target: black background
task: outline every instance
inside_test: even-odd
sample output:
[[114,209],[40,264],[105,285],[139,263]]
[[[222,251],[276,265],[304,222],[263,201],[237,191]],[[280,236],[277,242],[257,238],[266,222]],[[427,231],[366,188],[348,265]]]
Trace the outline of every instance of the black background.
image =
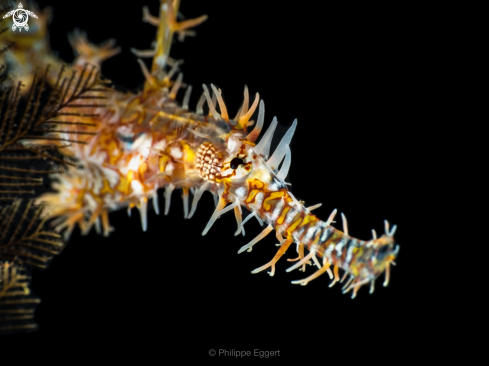
[[[201,83],[213,83],[222,89],[229,110],[236,111],[241,102],[244,83],[253,94],[258,91],[266,104],[266,124],[276,115],[282,126],[275,135],[277,141],[296,117],[299,124],[292,144],[291,191],[308,204],[324,203],[315,213],[324,221],[335,207],[347,215],[351,235],[368,240],[372,228],[382,233],[384,218],[399,226],[396,239],[402,247],[388,287],[382,287],[383,276],[377,282],[373,296],[363,287],[355,300],[341,293],[339,285],[329,288],[326,275],[303,287],[289,282],[307,276],[301,272],[286,273],[286,258],[296,257],[293,249],[278,263],[275,277],[249,272],[271,260],[277,249],[273,235],[258,243],[251,253],[236,254],[238,250],[262,230],[254,219],[246,227],[247,237],[233,237],[236,226],[232,213],[219,219],[204,238],[201,233],[214,209],[211,194],[204,195],[192,220],[184,220],[180,192],[174,192],[169,216],[149,214],[149,230],[143,234],[136,209],[130,219],[124,211],[111,213],[110,222],[117,229],[108,239],[92,233],[83,237],[75,231],[68,245],[47,270],[33,272],[33,290],[42,300],[35,317],[41,329],[33,334],[9,336],[7,342],[24,343],[34,350],[66,350],[82,357],[98,354],[116,361],[128,356],[165,358],[176,355],[207,360],[209,349],[280,350],[283,356],[317,357],[323,359],[325,353],[344,345],[351,348],[343,356],[347,357],[366,346],[366,357],[388,348],[404,355],[423,344],[409,334],[422,328],[424,337],[439,330],[433,323],[436,311],[423,296],[426,283],[421,280],[420,246],[429,244],[420,242],[420,187],[426,185],[419,167],[420,152],[427,141],[422,129],[433,117],[425,108],[434,97],[429,71],[433,32],[419,36],[427,21],[421,10],[389,6],[345,4],[340,7],[317,1],[286,2],[276,1],[183,1],[181,11],[188,19],[207,13],[210,18],[196,29],[198,36],[174,45],[171,55],[177,59],[183,58],[184,81],[195,86],[191,105],[196,105]],[[130,48],[148,49],[157,29],[142,21],[142,2],[91,1],[77,2],[40,2],[54,7],[54,18],[50,28],[52,47],[67,62],[74,58],[65,35],[75,27],[85,30],[95,44],[113,36],[123,52],[102,65],[102,73],[114,82],[133,89],[141,85],[144,79]],[[158,1],[147,1],[152,13],[157,15]]]

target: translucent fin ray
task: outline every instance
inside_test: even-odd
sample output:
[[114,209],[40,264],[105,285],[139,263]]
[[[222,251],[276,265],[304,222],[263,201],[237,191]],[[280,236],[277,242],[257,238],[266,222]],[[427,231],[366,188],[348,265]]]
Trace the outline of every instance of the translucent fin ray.
[[287,176],[288,172],[290,168],[291,162],[291,151],[289,146],[287,144],[287,149],[286,151],[285,158],[281,167],[277,175],[277,178],[283,181],[284,181]]
[[275,130],[277,126],[278,122],[276,117],[274,117],[271,124],[261,139],[259,143],[255,146],[254,151],[258,154],[263,156],[268,157],[269,152],[272,138]]
[[171,195],[175,187],[174,185],[170,183],[169,185],[165,187],[165,194],[164,192],[165,198],[165,208],[164,215],[167,215],[169,211],[170,207],[171,199]]
[[259,109],[257,123],[252,131],[248,134],[247,139],[248,140],[254,143],[260,134],[264,124],[265,106],[263,100],[261,100],[259,105]]
[[286,154],[287,150],[288,149],[294,133],[297,125],[297,118],[292,124],[292,125],[285,134],[280,142],[278,146],[270,158],[267,162],[267,165],[272,169],[277,169],[279,164],[283,159]]
[[203,193],[210,185],[211,184],[207,182],[199,187],[199,189],[195,192],[192,203],[191,208],[191,210],[188,216],[186,217],[190,219],[194,214],[196,210],[198,202],[200,199]]

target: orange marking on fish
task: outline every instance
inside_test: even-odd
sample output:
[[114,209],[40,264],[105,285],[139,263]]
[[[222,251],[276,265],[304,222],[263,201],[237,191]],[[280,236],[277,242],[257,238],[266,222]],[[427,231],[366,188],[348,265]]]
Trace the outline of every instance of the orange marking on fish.
[[126,195],[129,195],[131,191],[131,187],[130,184],[131,182],[134,178],[134,173],[133,171],[129,171],[127,175],[127,177],[122,177],[119,185],[117,188],[117,190]]
[[291,225],[287,228],[287,232],[292,233],[301,222],[302,221],[302,217],[300,216],[294,220]]
[[248,196],[245,201],[247,203],[252,203],[254,201],[256,194],[257,194],[261,191],[257,190],[252,190],[248,195]]
[[264,200],[263,205],[264,210],[268,211],[272,208],[272,204],[269,202],[275,200],[284,196],[286,192],[284,191],[275,191],[277,192],[273,192]]
[[110,185],[108,180],[107,179],[103,179],[103,186],[101,190],[100,189],[100,194],[108,193],[113,195],[114,191]]
[[147,163],[146,162],[142,162],[144,163],[140,164],[139,169],[139,175],[142,176],[143,176],[143,175],[148,169]]
[[300,223],[300,227],[304,226],[309,223],[311,223],[317,221],[318,221],[317,217],[313,215],[305,215],[301,224]]
[[260,190],[264,188],[264,183],[261,181],[255,178],[250,184],[252,186],[249,188],[253,189],[257,189]]
[[290,206],[287,205],[282,211],[279,217],[276,221],[276,224],[279,225],[283,224],[284,221],[287,213],[290,209]]

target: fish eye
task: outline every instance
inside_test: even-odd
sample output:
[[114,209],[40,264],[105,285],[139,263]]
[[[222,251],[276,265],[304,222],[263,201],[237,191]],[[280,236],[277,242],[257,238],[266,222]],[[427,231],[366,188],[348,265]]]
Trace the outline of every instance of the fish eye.
[[242,159],[238,158],[234,158],[230,163],[230,167],[233,169],[237,169],[239,166],[240,165],[244,163],[244,161]]

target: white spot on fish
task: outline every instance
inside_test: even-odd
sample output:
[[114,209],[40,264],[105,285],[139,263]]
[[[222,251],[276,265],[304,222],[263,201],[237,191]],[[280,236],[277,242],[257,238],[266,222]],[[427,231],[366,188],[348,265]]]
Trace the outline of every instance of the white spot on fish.
[[177,159],[181,159],[183,155],[183,152],[180,147],[174,146],[176,147],[171,147],[170,154],[173,157]]
[[172,175],[174,168],[173,164],[170,162],[168,162],[165,169],[165,173],[169,175]]
[[236,189],[235,194],[238,198],[242,198],[246,195],[247,191],[245,187],[240,187]]
[[257,209],[259,209],[261,208],[264,196],[263,192],[259,192],[255,197],[255,204]]
[[283,200],[280,200],[276,205],[273,211],[272,217],[272,221],[275,221],[278,217],[282,211],[285,204]]

